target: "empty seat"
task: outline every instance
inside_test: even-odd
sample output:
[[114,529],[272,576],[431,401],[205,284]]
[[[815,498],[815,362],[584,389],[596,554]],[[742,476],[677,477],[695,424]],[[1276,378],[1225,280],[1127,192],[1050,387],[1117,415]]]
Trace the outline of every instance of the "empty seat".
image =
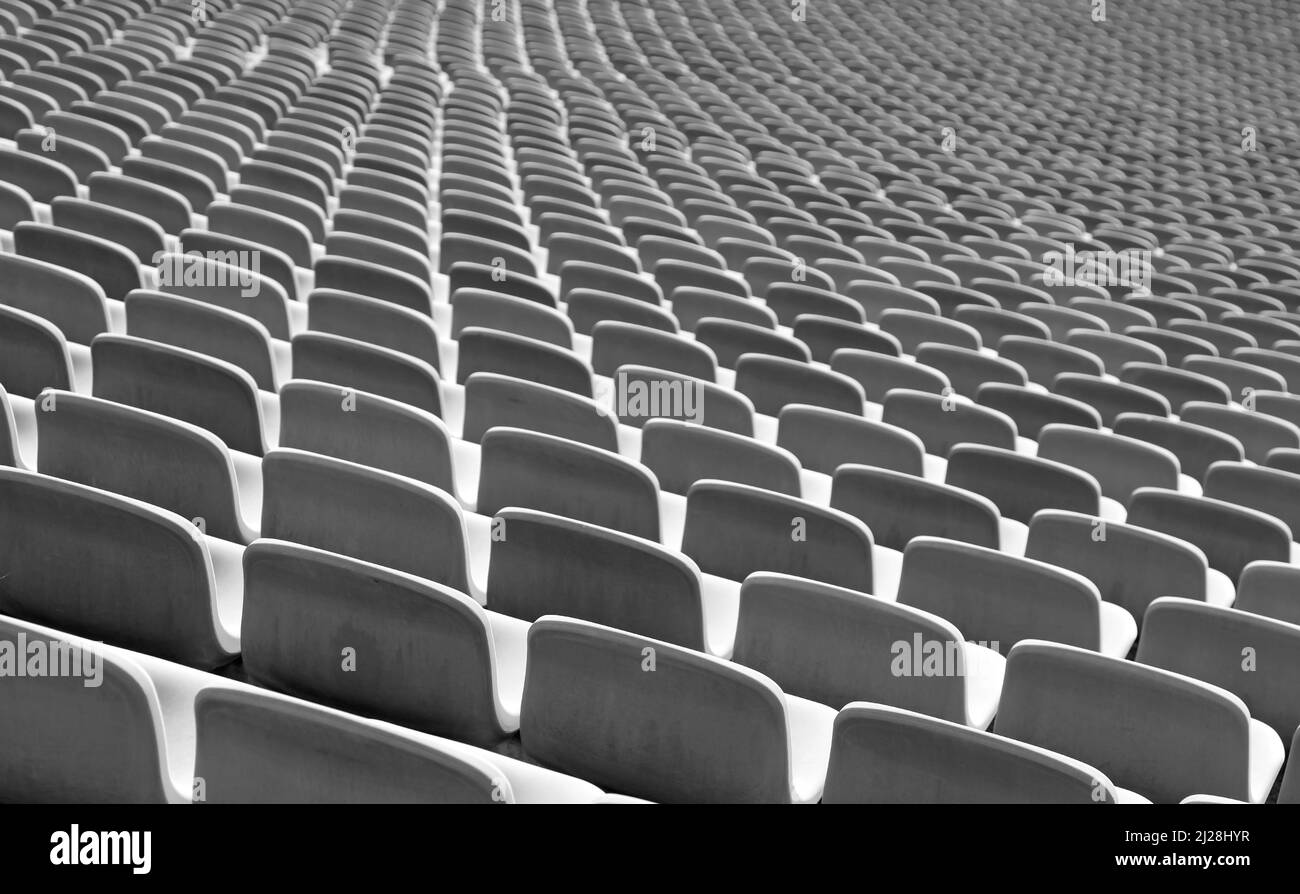
[[285,383],[280,391],[280,446],[323,454],[418,480],[455,494],[452,439],[442,421],[432,414],[415,406],[375,394],[321,382],[296,380]]
[[747,354],[760,354],[792,360],[799,363],[807,363],[811,358],[808,348],[798,340],[765,327],[720,317],[705,317],[696,321],[694,329],[695,343],[712,351],[718,364],[729,369],[735,369],[741,357]]
[[852,463],[879,467],[917,476],[925,473],[925,450],[920,440],[909,431],[889,424],[869,420],[857,415],[800,404],[789,404],[780,411],[777,434],[777,445],[790,451],[805,469],[832,475],[840,465]]
[[441,369],[437,329],[427,315],[374,297],[330,289],[315,289],[307,296],[308,314],[308,328],[313,331],[346,337],[410,355],[437,370]]
[[449,494],[418,481],[343,460],[294,449],[276,449],[263,458],[263,503],[261,536],[298,543],[427,578],[473,596],[479,592],[471,581],[465,519],[460,506]]
[[754,407],[749,397],[711,382],[686,376],[672,371],[631,364],[619,366],[614,375],[614,407],[618,423],[642,428],[649,419],[659,417],[687,419],[709,427],[752,437],[754,430]]
[[1150,389],[1120,382],[1114,382],[1099,376],[1068,373],[1062,373],[1052,382],[1051,389],[1052,393],[1078,400],[1091,406],[1098,411],[1104,426],[1113,426],[1118,416],[1124,413],[1138,413],[1167,418],[1171,411],[1170,401],[1162,395]]
[[966,641],[951,623],[917,609],[877,599],[858,592],[782,574],[758,572],[749,576],[742,586],[734,661],[768,676],[789,693],[831,706],[862,699],[915,711],[981,729],[987,728],[996,711],[1004,660],[994,650]]
[[914,537],[928,535],[966,542],[995,549],[1003,548],[1004,540],[1023,542],[1023,527],[1018,537],[1006,530],[997,508],[988,498],[961,488],[898,471],[870,466],[845,464],[835,470],[830,505],[860,519],[868,525],[877,544],[902,551]]
[[1143,363],[1129,363],[1122,368],[1119,375],[1122,382],[1149,389],[1164,396],[1169,402],[1171,407],[1176,411],[1189,401],[1201,401],[1226,405],[1231,401],[1232,395],[1227,386],[1217,380],[1201,374],[1163,366]]
[[816,368],[810,365],[787,359],[761,355],[744,355],[736,363],[736,391],[750,398],[757,412],[777,416],[784,406],[792,403],[807,404],[855,414],[862,413],[865,395],[860,385],[846,375]]
[[73,632],[205,668],[221,667],[238,655],[242,585],[238,548],[211,548],[194,523],[174,513],[98,489],[23,470],[0,468],[0,550],[0,565],[7,570],[0,587],[0,612],[42,623],[55,623]]
[[1295,624],[1300,623],[1300,568],[1288,562],[1258,561],[1247,565],[1238,578],[1236,608]]
[[68,340],[83,345],[89,345],[95,336],[110,329],[109,307],[103,288],[90,276],[47,261],[8,254],[0,254],[0,279],[5,285],[0,304],[41,316],[58,328]]
[[741,582],[755,571],[773,571],[830,583],[889,599],[896,590],[898,553],[875,546],[870,530],[861,522],[846,513],[788,496],[736,483],[706,480],[695,483],[688,492],[682,551],[697,563],[703,572]]
[[1009,656],[995,731],[1008,737],[1067,754],[1097,767],[1115,783],[1159,803],[1177,802],[1188,795],[1199,792],[1263,803],[1282,764],[1282,742],[1268,726],[1253,718],[1241,700],[1223,689],[1174,673],[1064,645],[1029,641],[1018,644]]
[[660,418],[648,420],[642,430],[640,462],[655,474],[661,487],[667,492],[685,495],[696,481],[707,478],[736,482],[795,496],[801,496],[800,469],[798,461],[782,448],[763,444],[747,437],[678,420]]
[[1023,387],[1029,382],[1024,369],[1018,364],[1001,357],[990,356],[978,350],[937,343],[926,343],[917,347],[914,352],[917,362],[942,372],[949,379],[955,392],[972,398],[987,383],[997,383]]
[[[516,730],[524,673],[527,623],[484,610],[466,594],[396,571],[306,546],[272,540],[259,540],[246,550],[242,656],[244,670],[250,682],[427,732],[490,746]],[[339,666],[350,656],[356,661],[342,674]]]
[[1194,496],[1155,488],[1140,488],[1130,497],[1127,523],[1164,532],[1189,542],[1203,550],[1210,566],[1222,572],[1235,583],[1246,565],[1253,561],[1291,561],[1292,533],[1283,522],[1262,512],[1211,498]]
[[585,362],[570,352],[531,338],[472,326],[460,333],[456,381],[464,384],[474,373],[485,372],[496,373],[560,388],[588,398],[592,396],[592,372]]
[[130,336],[105,334],[97,337],[90,348],[95,371],[93,396],[176,418],[212,432],[231,449],[260,456],[275,439],[275,419],[267,413],[274,405],[263,400],[250,374],[232,364],[185,349]]
[[521,742],[529,757],[605,787],[660,802],[814,802],[821,797],[834,710],[784,693],[769,679],[744,667],[663,642],[580,621],[545,615],[529,629],[528,669],[521,721]]
[[371,392],[438,415],[442,414],[442,398],[440,381],[436,370],[428,364],[414,357],[383,347],[342,336],[310,331],[295,335],[292,342],[293,375],[297,378],[315,380]]
[[1123,511],[1121,506],[1102,497],[1099,484],[1090,474],[1057,462],[984,445],[965,444],[954,447],[949,454],[945,482],[980,493],[992,500],[1004,516],[1027,524],[1038,510],[1046,508],[1066,509],[1122,521]]
[[0,304],[0,383],[13,394],[27,398],[36,398],[45,387],[69,390],[79,386],[83,391],[87,387],[90,371],[84,362],[77,369],[68,341],[60,329],[44,317]]
[[198,525],[208,535],[246,544],[256,535],[256,481],[246,468],[242,483],[225,445],[204,429],[162,415],[67,391],[46,391],[40,398],[41,411],[36,414],[40,445],[38,471],[126,496],[176,513]]
[[1210,467],[1205,477],[1204,496],[1257,510],[1273,517],[1284,523],[1293,533],[1300,528],[1300,475],[1285,471],[1257,466],[1248,463],[1218,462]]
[[937,395],[952,387],[946,374],[910,360],[864,350],[842,348],[833,354],[830,361],[831,370],[843,373],[862,386],[867,400],[878,403],[882,402],[889,391],[895,388],[903,388]]
[[927,453],[946,458],[956,445],[966,443],[982,444],[1014,451],[1017,443],[1016,425],[1009,417],[997,411],[960,401],[953,395],[942,396],[900,388],[891,391],[885,397],[882,416],[884,422],[905,429],[920,438]]
[[1107,522],[1082,514],[1056,510],[1041,510],[1030,523],[1025,556],[1078,573],[1095,583],[1103,599],[1124,607],[1139,623],[1151,601],[1166,596],[1178,596],[1220,606],[1232,605],[1234,597],[1233,582],[1219,570],[1210,567],[1204,554],[1197,546],[1162,532],[1116,522]]
[[497,513],[503,536],[493,541],[487,591],[490,609],[530,622],[551,613],[598,623],[726,657],[732,653],[736,618],[736,588],[703,578],[691,560],[647,540],[595,525],[529,509],[505,508]]
[[1277,448],[1300,449],[1300,426],[1285,420],[1263,413],[1198,402],[1189,402],[1183,406],[1179,416],[1181,421],[1222,432],[1238,440],[1245,451],[1245,459],[1259,463],[1265,462],[1270,451]]
[[1203,480],[1210,466],[1218,461],[1241,461],[1244,457],[1244,450],[1240,441],[1230,435],[1199,425],[1136,413],[1122,413],[1114,420],[1113,427],[1115,434],[1143,441],[1167,450],[1177,458],[1184,473],[1199,481]]
[[1293,696],[1300,678],[1300,627],[1250,612],[1173,597],[1157,599],[1147,608],[1136,661],[1201,680],[1232,693],[1244,702],[1252,717],[1272,727],[1282,741],[1300,726],[1300,706]]
[[1119,605],[1103,601],[1095,584],[1080,574],[1029,558],[1014,556],[984,547],[932,537],[912,538],[904,553],[898,602],[933,613],[955,624],[967,636],[1004,654],[1022,639],[1039,638],[1070,644],[1118,657],[1126,656],[1138,633],[1135,619]]
[[477,748],[248,687],[214,687],[203,688],[191,703],[195,718],[194,776],[203,780],[205,803],[512,803],[532,801],[543,803],[591,803],[599,797],[599,789],[587,783]]
[[615,453],[546,434],[510,428],[492,428],[482,437],[477,512],[481,515],[492,515],[507,506],[534,509],[599,525],[655,541],[661,539],[657,479],[643,467]]
[[836,717],[823,804],[978,804],[1145,803],[1141,796],[1117,787],[1099,771],[1068,756],[960,724],[888,705],[859,702],[846,705]]
[[1142,486],[1162,487],[1175,490],[1179,489],[1181,470],[1178,457],[1165,448],[1130,437],[1067,424],[1048,424],[1038,432],[1038,457],[1071,466],[1091,474],[1098,482],[1102,495],[1125,505],[1133,491]]

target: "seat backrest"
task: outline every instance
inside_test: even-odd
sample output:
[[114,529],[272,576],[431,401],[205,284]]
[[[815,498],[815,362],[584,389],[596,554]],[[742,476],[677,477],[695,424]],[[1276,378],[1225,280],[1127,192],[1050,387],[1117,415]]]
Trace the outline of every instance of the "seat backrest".
[[1300,704],[1294,695],[1300,685],[1300,626],[1244,611],[1175,597],[1159,598],[1147,608],[1136,661],[1207,682],[1237,695],[1249,709],[1251,716],[1272,726],[1284,740],[1300,726]]
[[504,426],[541,432],[612,451],[619,449],[615,419],[601,404],[561,389],[495,373],[481,372],[470,376],[465,385],[465,415],[462,435],[465,440],[478,443],[489,429]]
[[957,626],[967,637],[1004,653],[1021,639],[1038,638],[1095,649],[1100,647],[1100,597],[1096,585],[1079,574],[1041,562],[965,543],[924,536],[911,539],[905,551],[897,601],[936,614]]
[[15,250],[19,255],[48,263],[80,274],[97,284],[106,298],[121,301],[129,291],[140,287],[141,280],[136,258],[128,249],[107,239],[60,227],[28,222],[17,224],[13,232]]
[[869,593],[874,591],[871,531],[863,523],[841,511],[816,505],[801,499],[731,482],[705,480],[694,483],[688,494],[682,551],[696,562],[702,571],[739,581],[756,571],[773,571],[821,581]]
[[58,327],[42,316],[0,304],[0,362],[0,382],[17,397],[36,398],[45,387],[69,389],[75,384],[73,367],[67,340]]
[[480,289],[461,289],[451,296],[452,316],[452,337],[457,339],[466,328],[475,327],[504,331],[540,341],[566,349],[573,348],[573,327],[566,316],[555,310],[524,299]]
[[529,659],[521,716],[521,739],[528,756],[606,788],[659,802],[790,802],[790,751],[783,694],[771,681],[738,665],[662,642],[582,621],[544,615],[529,630]]
[[862,414],[866,395],[858,383],[846,375],[793,360],[765,355],[744,355],[736,362],[734,390],[752,399],[756,412],[777,416],[786,405],[794,403],[811,405],[853,414]]
[[1039,338],[1009,335],[1001,339],[997,345],[999,357],[1017,364],[1024,369],[1029,380],[1045,387],[1050,388],[1058,375],[1065,373],[1080,375],[1101,375],[1104,369],[1102,360],[1090,352],[1064,344]]
[[987,383],[998,383],[1022,387],[1028,383],[1023,367],[1000,357],[989,356],[978,350],[939,343],[925,343],[915,349],[916,361],[945,374],[957,393],[972,397]]
[[618,454],[551,435],[521,429],[492,428],[482,437],[477,512],[491,516],[507,505],[540,510],[658,541],[660,536],[658,484],[654,476],[642,466]]
[[203,779],[206,803],[487,803],[513,800],[508,781],[487,761],[420,742],[391,727],[381,727],[353,716],[250,690],[214,687],[201,691],[195,699],[196,777]]
[[751,438],[679,420],[665,419],[649,419],[642,430],[640,462],[657,476],[660,485],[665,491],[685,495],[695,481],[706,478],[733,481],[795,496],[802,495],[799,462],[782,448],[760,443]]
[[783,408],[779,416],[777,445],[790,451],[807,470],[832,475],[841,464],[852,463],[874,466],[914,475],[923,474],[924,447],[918,438],[910,432],[892,425],[866,419],[860,416],[808,405],[790,404]]
[[231,449],[261,456],[266,445],[256,384],[248,373],[232,364],[188,350],[131,336],[106,334],[97,337],[91,347],[94,376],[94,396],[189,422],[213,433]]
[[450,493],[454,492],[451,437],[442,421],[431,413],[410,405],[371,393],[309,380],[292,380],[280,389],[280,446],[314,452],[377,468],[425,482]]
[[217,257],[232,257],[226,252],[203,254],[195,253],[166,253],[153,259],[158,269],[158,287],[160,291],[208,303],[249,316],[262,324],[273,338],[288,340],[290,333],[286,292],[279,283],[255,269],[260,263],[256,254],[234,255],[239,263],[230,263]]
[[1000,548],[1000,517],[996,506],[987,498],[973,492],[911,474],[865,465],[842,465],[835,471],[830,505],[862,520],[871,530],[876,544],[901,551],[913,537],[928,535],[966,542],[994,549]]
[[885,705],[860,702],[843,707],[836,719],[823,804],[971,804],[1116,803],[1115,789],[1100,772],[1067,756],[953,722]]
[[1015,422],[1019,433],[1028,438],[1038,440],[1044,428],[1058,424],[1097,430],[1101,429],[1101,419],[1096,410],[1081,401],[1016,385],[991,382],[979,387],[974,397],[979,404],[1003,412]]
[[1100,769],[1116,784],[1158,802],[1177,802],[1194,792],[1246,799],[1249,793],[1249,714],[1241,700],[1225,691],[1178,674],[1068,646],[1034,641],[1019,643],[1009,656],[995,731],[1002,735],[1066,754]]
[[945,374],[916,362],[867,350],[843,348],[834,352],[830,360],[832,370],[845,374],[862,386],[867,400],[879,403],[883,401],[888,392],[896,388],[907,389],[928,394],[940,394],[952,386]]
[[1260,511],[1281,521],[1294,533],[1300,529],[1300,474],[1244,463],[1220,462],[1212,465],[1205,477],[1204,496],[1213,498]]
[[946,457],[957,444],[971,443],[1012,450],[1016,447],[1017,431],[1014,422],[1004,414],[997,411],[960,401],[954,396],[933,394],[901,388],[890,391],[885,397],[882,416],[884,422],[906,430],[919,437],[927,453]]
[[[961,633],[950,623],[926,612],[835,586],[778,573],[756,572],[743,582],[733,661],[768,676],[788,693],[832,706],[863,700],[892,705],[965,724],[967,719],[965,646]],[[926,672],[921,663],[934,654],[941,659]]]
[[1300,624],[1300,567],[1293,565],[1288,561],[1256,561],[1246,566],[1239,578],[1237,586],[1237,596],[1234,607],[1240,610],[1247,611],[1295,624]]
[[698,650],[704,649],[699,571],[690,560],[659,545],[611,529],[531,509],[505,508],[495,514],[503,536],[493,540],[487,594],[492,610],[531,622],[543,615],[554,614],[586,620]]
[[1043,510],[1034,516],[1030,524],[1025,553],[1026,557],[1078,573],[1094,583],[1105,601],[1120,605],[1140,622],[1151,600],[1165,596],[1180,596],[1205,602],[1207,595],[1206,558],[1199,548],[1167,534],[1128,524],[1105,522],[1090,515],[1058,510]]
[[714,351],[706,345],[680,337],[676,333],[633,323],[613,320],[602,320],[595,323],[589,334],[592,338],[592,365],[595,375],[613,376],[621,365],[635,364],[665,369],[711,382],[716,380],[718,360]]
[[135,290],[127,294],[126,307],[127,333],[132,336],[183,348],[228,362],[247,372],[260,390],[275,391],[277,383],[271,336],[264,326],[253,318],[212,304],[162,292]]
[[491,329],[471,327],[461,331],[458,343],[457,381],[463,384],[475,373],[488,372],[506,375],[562,389],[590,399],[593,395],[592,372],[589,366],[574,353],[535,339]]
[[308,331],[294,336],[292,343],[293,374],[295,378],[315,380],[366,391],[401,402],[436,415],[442,414],[442,396],[438,371],[421,360],[394,350],[344,336]]
[[729,369],[735,369],[744,354],[755,353],[788,359],[805,364],[812,358],[807,346],[790,336],[779,333],[769,328],[722,317],[704,317],[696,321],[694,331],[696,343],[711,350],[715,356],[718,364]]
[[430,287],[414,276],[367,260],[337,255],[326,255],[314,263],[315,287],[365,295],[425,314],[431,313],[432,300]]
[[1037,456],[1083,470],[1097,479],[1103,495],[1124,503],[1139,486],[1154,486],[1178,489],[1180,465],[1177,457],[1165,448],[1123,435],[1098,431],[1068,424],[1050,424],[1043,427],[1038,436]]
[[441,370],[437,330],[427,315],[378,298],[330,289],[314,289],[308,296],[308,328],[313,331],[348,337],[409,355],[428,364],[436,370]]
[[648,419],[662,417],[690,420],[709,427],[749,436],[754,433],[754,407],[749,397],[711,382],[652,367],[628,364],[619,366],[614,375],[614,413],[620,423],[642,428]]
[[261,532],[264,537],[303,544],[413,574],[472,594],[468,568],[465,524],[460,505],[447,493],[422,482],[347,461],[283,447],[269,452],[263,460],[263,506]]
[[0,612],[40,623],[57,624],[60,629],[204,668],[220,667],[237,654],[238,642],[222,635],[215,608],[213,567],[199,529],[176,514],[92,487],[15,469],[0,469],[0,566],[7,570],[0,584]]
[[1100,486],[1091,474],[1057,462],[984,445],[966,444],[955,447],[949,452],[946,483],[984,495],[997,506],[1002,516],[1026,523],[1042,508],[1063,509],[1096,515],[1100,509]]
[[7,721],[0,727],[0,797],[11,803],[163,803],[167,802],[160,710],[154,686],[140,668],[74,637],[56,636],[24,621],[0,617],[0,648],[25,663],[38,648],[75,673],[9,675],[0,689],[0,709]]
[[1140,413],[1162,418],[1169,417],[1171,409],[1169,400],[1162,395],[1149,389],[1096,376],[1062,373],[1050,384],[1052,393],[1078,400],[1091,406],[1099,412],[1103,425],[1113,427],[1118,416],[1124,413]]
[[152,412],[72,392],[50,390],[40,395],[36,417],[39,441],[38,472],[122,495],[174,512],[198,524],[209,535],[241,544],[247,540],[247,530],[240,516],[234,468],[227,449],[215,435],[196,426]]
[[1270,451],[1279,448],[1300,449],[1300,428],[1295,424],[1262,412],[1255,412],[1200,402],[1189,402],[1184,404],[1180,413],[1180,420],[1189,424],[1198,425],[1227,434],[1237,439],[1241,444],[1247,459],[1255,463],[1264,463]]
[[1285,523],[1263,512],[1208,497],[1199,497],[1156,488],[1139,488],[1131,497],[1128,507],[1127,522],[1132,525],[1151,528],[1185,540],[1200,548],[1205,553],[1209,566],[1223,572],[1235,583],[1246,565],[1256,560],[1290,561],[1292,533]]
[[[310,547],[274,540],[258,540],[246,549],[242,651],[243,667],[251,682],[367,716],[477,744],[494,745],[504,734],[497,707],[491,634],[484,610],[466,594],[398,571]],[[344,674],[338,668],[348,655],[356,658]]]
[[1210,466],[1221,461],[1241,461],[1244,457],[1244,448],[1240,441],[1231,435],[1200,425],[1138,413],[1122,413],[1114,419],[1113,428],[1115,434],[1146,442],[1167,450],[1177,458],[1182,472],[1199,480],[1203,480]]
[[98,334],[109,331],[108,307],[104,290],[87,275],[43,260],[11,254],[0,254],[0,282],[4,282],[3,305],[44,317],[62,332],[68,341],[88,345]]

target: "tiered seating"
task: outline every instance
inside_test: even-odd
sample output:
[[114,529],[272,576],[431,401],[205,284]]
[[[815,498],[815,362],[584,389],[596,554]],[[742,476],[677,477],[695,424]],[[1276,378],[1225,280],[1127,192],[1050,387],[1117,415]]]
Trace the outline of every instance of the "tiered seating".
[[1188,0],[1177,18],[1137,5],[1099,43],[1068,0],[1015,5],[761,0],[206,0],[201,17],[187,0],[0,0],[0,648],[26,640],[83,659],[78,672],[1,678],[0,801],[1089,802],[1300,799],[1295,692],[1300,676],[1300,196],[1300,64],[1285,39],[1286,0]]

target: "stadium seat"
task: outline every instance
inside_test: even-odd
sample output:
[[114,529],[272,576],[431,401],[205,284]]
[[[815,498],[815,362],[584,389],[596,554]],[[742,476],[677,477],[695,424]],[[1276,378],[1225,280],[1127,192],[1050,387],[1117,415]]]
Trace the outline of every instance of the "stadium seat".
[[660,802],[815,803],[822,794],[834,715],[832,708],[782,693],[771,680],[742,666],[663,642],[586,622],[547,615],[531,625],[528,640],[528,667],[521,720],[521,741],[528,757],[611,790]]
[[1118,788],[1098,770],[1065,755],[960,724],[897,707],[857,701],[845,706],[836,718],[822,804],[951,804],[1150,803],[1134,792]]
[[1263,803],[1282,765],[1283,746],[1275,731],[1251,716],[1243,701],[1225,690],[1175,673],[1069,646],[1036,641],[1020,642],[1008,656],[1002,698],[994,731],[1007,737],[1067,754],[1095,766],[1113,781],[1157,803],[1176,803],[1190,794],[1203,793]]
[[985,730],[996,713],[1004,660],[994,649],[964,640],[953,624],[929,613],[846,589],[777,573],[755,572],[742,584],[734,661],[770,677],[787,692],[830,706],[865,699],[914,711]]

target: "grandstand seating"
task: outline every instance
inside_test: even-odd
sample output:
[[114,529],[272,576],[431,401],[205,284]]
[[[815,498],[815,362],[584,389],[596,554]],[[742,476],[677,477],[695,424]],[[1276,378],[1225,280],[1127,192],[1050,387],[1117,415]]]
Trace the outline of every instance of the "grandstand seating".
[[[609,802],[952,803],[1300,802],[1300,104],[1289,0],[1184,0],[1174,18],[1159,4],[1131,4],[1101,43],[1071,0],[897,4],[872,0],[0,0],[0,802]],[[78,661],[76,671],[14,675],[4,670],[23,642]]]

